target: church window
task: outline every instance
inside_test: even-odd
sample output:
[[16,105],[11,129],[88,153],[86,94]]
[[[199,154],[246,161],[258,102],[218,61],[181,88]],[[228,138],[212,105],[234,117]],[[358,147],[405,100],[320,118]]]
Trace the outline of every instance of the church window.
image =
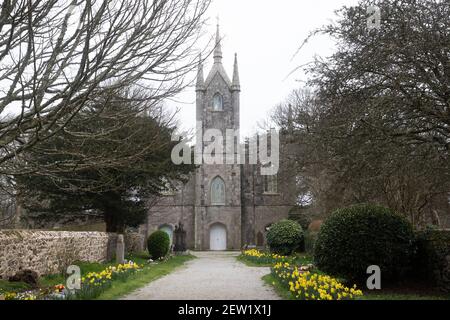
[[264,192],[267,193],[276,193],[278,192],[277,187],[277,175],[268,175],[264,176]]
[[218,177],[217,177],[215,178],[214,178],[211,184],[211,204],[214,205],[225,205],[225,184],[222,178]]
[[213,110],[216,111],[222,111],[223,109],[223,98],[221,94],[220,93],[216,93],[214,96],[213,101]]

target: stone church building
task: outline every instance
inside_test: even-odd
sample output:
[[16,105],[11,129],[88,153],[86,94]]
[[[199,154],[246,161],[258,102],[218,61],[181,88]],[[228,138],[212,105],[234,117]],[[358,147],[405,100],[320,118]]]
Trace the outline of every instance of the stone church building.
[[[261,164],[203,164],[199,166],[186,184],[179,184],[176,188],[153,201],[146,223],[139,229],[147,236],[158,229],[166,231],[172,237],[175,226],[181,222],[186,232],[187,248],[195,250],[239,250],[245,245],[263,246],[265,242],[265,234],[268,226],[288,216],[288,212],[296,202],[292,186],[293,181],[282,162],[284,145],[282,135],[280,141],[280,168],[277,175],[263,176],[260,172]],[[205,80],[203,72],[203,65],[199,66],[196,87],[196,121],[201,124],[203,132],[210,128],[219,129],[225,137],[225,129],[239,130],[240,124],[240,99],[241,89],[238,70],[237,57],[235,59],[232,79],[229,78],[222,64],[222,51],[219,30],[217,26],[216,44],[213,57],[215,62]]]

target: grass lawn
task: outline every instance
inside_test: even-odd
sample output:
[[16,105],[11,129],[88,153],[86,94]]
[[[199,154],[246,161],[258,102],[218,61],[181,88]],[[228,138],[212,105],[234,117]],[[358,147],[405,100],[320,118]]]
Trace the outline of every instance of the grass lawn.
[[242,255],[236,256],[237,260],[243,263],[247,266],[252,267],[269,267],[273,265],[270,263],[258,263],[248,260],[245,256],[241,254]]
[[29,286],[27,284],[20,282],[10,282],[6,280],[1,280],[0,278],[0,292],[20,291],[24,290],[29,289]]
[[[242,254],[237,257],[238,261],[239,261],[250,267],[269,267],[273,266],[274,262],[268,262],[264,261],[260,262],[256,259],[251,259],[251,260],[244,255]],[[304,265],[312,263],[313,259],[311,256],[303,253],[298,253],[291,259],[295,259],[295,263],[300,265]]]
[[[97,299],[102,300],[109,300],[119,298],[135,290],[144,286],[150,282],[168,274],[188,261],[195,258],[194,256],[175,256],[166,261],[151,265],[147,263],[149,258],[148,254],[144,253],[130,256],[127,259],[139,264],[145,264],[142,270],[131,275],[125,280],[117,280],[113,281],[111,287],[105,290]],[[90,272],[99,272],[110,266],[116,265],[116,263],[91,263],[79,262],[74,264],[79,266],[83,276]],[[65,277],[61,274],[43,276],[39,280],[39,286],[44,288],[60,284],[65,284]],[[17,291],[23,291],[31,288],[27,284],[19,282],[9,282],[5,280],[0,280],[0,291],[6,292]]]
[[275,292],[284,300],[294,300],[293,296],[290,293],[286,288],[282,286],[280,282],[271,274],[268,274],[264,276],[263,275],[262,279],[266,284],[273,287]]

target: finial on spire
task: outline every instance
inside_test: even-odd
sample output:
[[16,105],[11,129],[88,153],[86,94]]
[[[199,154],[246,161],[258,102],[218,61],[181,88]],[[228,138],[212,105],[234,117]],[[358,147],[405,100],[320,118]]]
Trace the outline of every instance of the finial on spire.
[[199,57],[198,70],[196,86],[197,88],[197,90],[203,90],[204,88],[204,83],[203,68],[202,57],[200,52]]
[[234,67],[233,74],[232,85],[232,89],[235,90],[239,91],[240,89],[240,84],[238,67],[237,54],[236,52],[235,54]]
[[217,18],[217,26],[215,43],[214,56],[214,63],[221,63],[222,57],[221,40],[220,36],[219,23],[219,18]]

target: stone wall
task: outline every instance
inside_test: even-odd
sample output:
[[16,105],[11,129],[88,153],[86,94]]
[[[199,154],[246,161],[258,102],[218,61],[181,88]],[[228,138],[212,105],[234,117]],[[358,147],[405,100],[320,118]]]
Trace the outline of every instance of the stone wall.
[[145,239],[146,239],[144,235],[136,232],[128,232],[124,234],[125,250],[125,254],[138,253],[140,253],[146,250],[146,243]]
[[82,232],[19,230],[0,230],[0,278],[6,278],[14,274],[21,269],[31,269],[41,275],[57,273],[63,271],[67,266],[76,261],[97,262],[101,262],[112,259],[115,253],[117,234],[98,232]]

